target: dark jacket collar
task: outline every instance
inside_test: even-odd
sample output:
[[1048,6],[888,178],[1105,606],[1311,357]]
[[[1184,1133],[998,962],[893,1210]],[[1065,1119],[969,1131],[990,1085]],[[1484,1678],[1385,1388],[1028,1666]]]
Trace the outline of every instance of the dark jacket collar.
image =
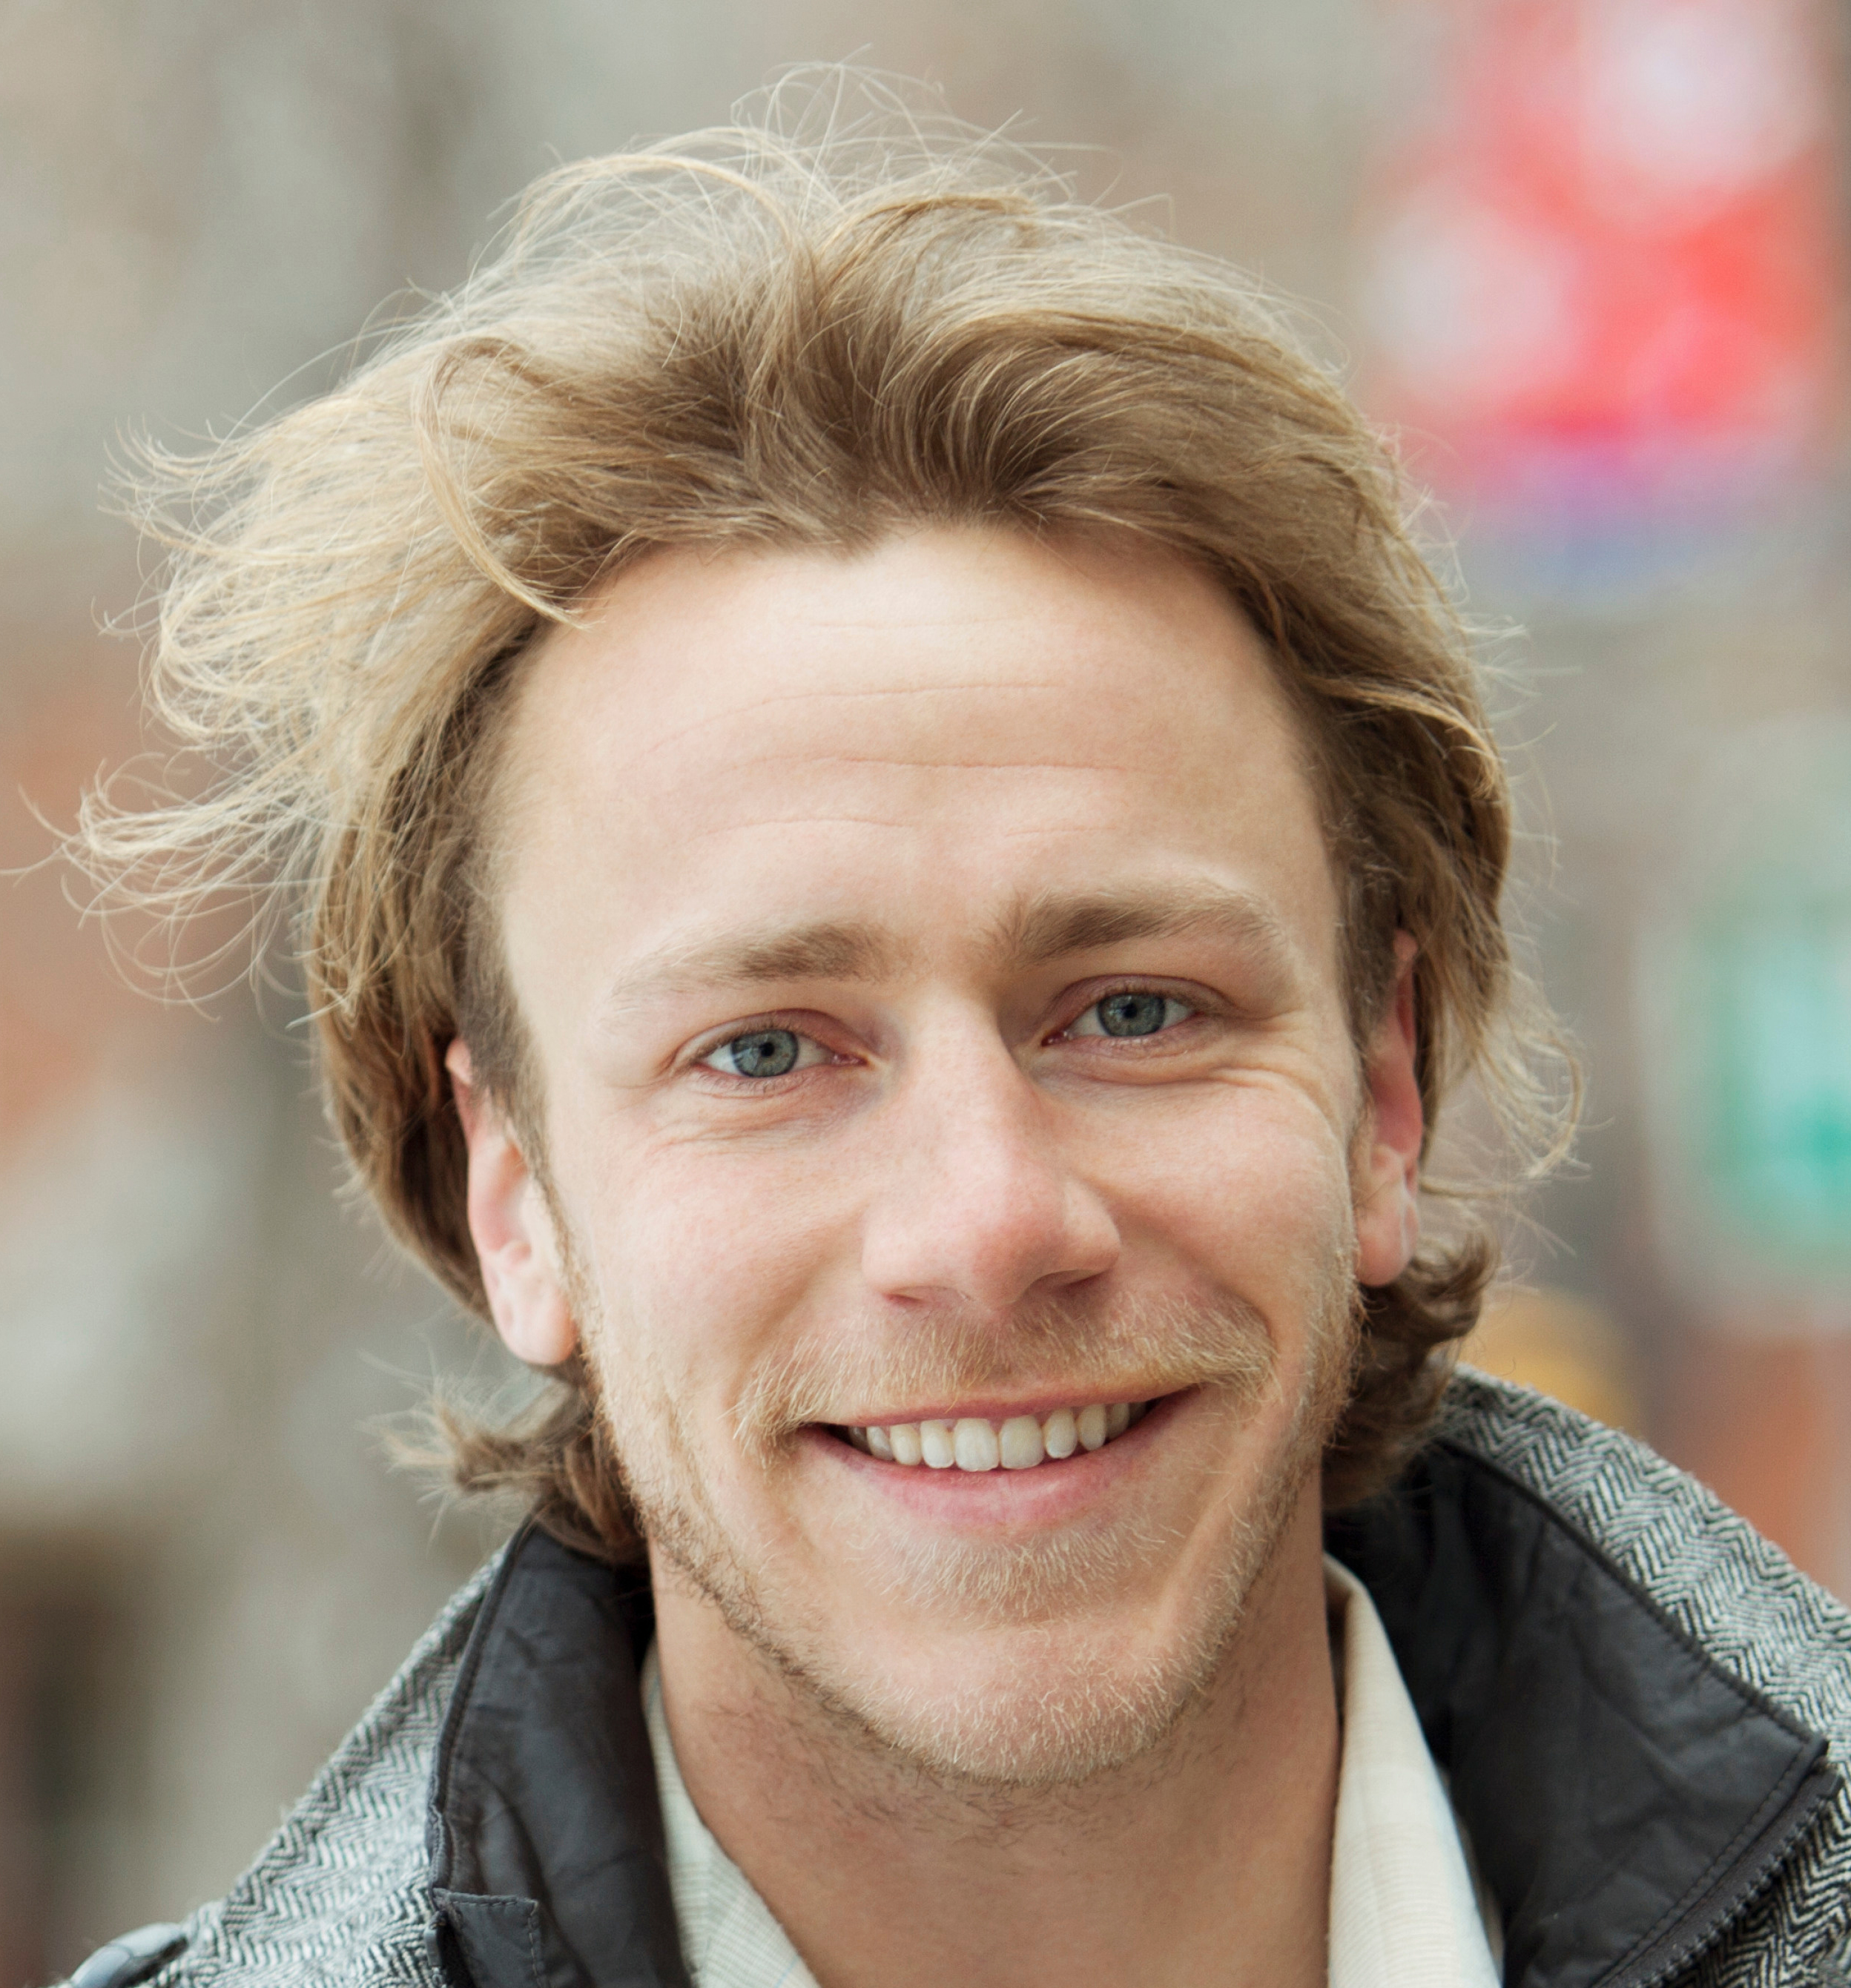
[[1545,1499],[1486,1459],[1444,1439],[1435,1442],[1393,1492],[1328,1529],[1328,1545],[1370,1588],[1432,1750],[1504,1918],[1506,1981],[1516,1988],[1644,1988],[1670,1980],[1723,1934],[1791,1855],[1837,1789],[1824,1738],[1805,1729],[1721,1666]]
[[647,1578],[612,1570],[529,1528],[513,1540],[484,1600],[461,1666],[435,1757],[428,1826],[432,1894],[438,1912],[431,1940],[446,1975],[478,1988],[688,1988],[670,1892],[653,1763],[641,1709],[638,1668],[653,1629]]
[[[1837,1787],[1824,1743],[1728,1674],[1546,1502],[1480,1456],[1442,1439],[1391,1493],[1330,1528],[1329,1547],[1371,1589],[1432,1748],[1503,1915],[1511,1988],[1651,1988],[1715,1942],[1791,1856]],[[478,1988],[685,1988],[637,1672],[653,1625],[647,1583],[590,1560],[530,1529],[515,1540],[481,1606],[436,1754],[429,1821],[435,1946],[451,1978]]]

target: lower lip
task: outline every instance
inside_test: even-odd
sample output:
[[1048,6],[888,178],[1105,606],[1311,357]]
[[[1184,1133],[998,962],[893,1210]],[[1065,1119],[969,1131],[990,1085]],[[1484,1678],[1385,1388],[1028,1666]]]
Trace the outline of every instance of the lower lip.
[[810,1449],[855,1472],[858,1482],[918,1518],[962,1528],[1029,1527],[1071,1519],[1122,1486],[1143,1468],[1154,1445],[1185,1411],[1200,1391],[1191,1388],[1156,1401],[1139,1423],[1099,1449],[1019,1470],[966,1471],[890,1463],[870,1456],[818,1427],[806,1430],[802,1439]]

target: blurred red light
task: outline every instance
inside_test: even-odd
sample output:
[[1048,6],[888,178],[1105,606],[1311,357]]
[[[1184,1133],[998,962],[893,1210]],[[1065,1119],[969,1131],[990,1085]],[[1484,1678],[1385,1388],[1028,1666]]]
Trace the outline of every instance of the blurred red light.
[[1451,0],[1451,5],[1395,6],[1396,22],[1424,32],[1431,59],[1418,111],[1389,147],[1376,174],[1365,221],[1370,315],[1379,351],[1376,407],[1443,445],[1433,471],[1492,499],[1568,494],[1701,499],[1785,478],[1817,458],[1832,411],[1842,277],[1833,167],[1832,100],[1822,25],[1809,0]]

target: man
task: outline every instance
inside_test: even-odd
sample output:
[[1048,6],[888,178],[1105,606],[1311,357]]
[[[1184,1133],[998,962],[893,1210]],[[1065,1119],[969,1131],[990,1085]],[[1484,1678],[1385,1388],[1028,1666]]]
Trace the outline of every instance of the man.
[[448,1424],[460,1483],[521,1490],[533,1517],[443,1618],[252,1871],[223,1903],[105,1950],[78,1980],[596,1988],[626,1983],[1530,1984],[1831,1981],[1851,1908],[1851,1806],[1828,1749],[1851,1739],[1851,1622],[1744,1526],[1644,1449],[1555,1406],[1440,1364],[1475,1315],[1492,1253],[1467,1222],[1423,1242],[1420,1169],[1442,1097],[1467,1073],[1519,1134],[1552,1135],[1538,1043],[1499,925],[1508,803],[1465,637],[1405,528],[1392,468],[1361,420],[1230,273],[1132,232],[998,145],[877,121],[807,143],[753,129],[565,169],[533,192],[503,254],[331,395],[167,476],[183,542],[162,610],[166,708],[228,773],[208,797],[151,816],[90,810],[84,854],[107,877],[160,874],[173,901],[280,864],[296,888],[329,1094],[355,1164],[398,1235],[555,1388],[512,1430]]

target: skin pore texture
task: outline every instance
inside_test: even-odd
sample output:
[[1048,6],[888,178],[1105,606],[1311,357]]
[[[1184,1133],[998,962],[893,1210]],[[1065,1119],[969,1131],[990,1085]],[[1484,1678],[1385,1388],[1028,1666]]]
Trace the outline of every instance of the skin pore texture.
[[[1357,1284],[1391,1282],[1413,1252],[1420,1120],[1407,942],[1396,999],[1360,1052],[1345,1019],[1335,887],[1301,746],[1259,641],[1206,576],[1151,548],[935,528],[852,555],[787,550],[658,553],[610,585],[585,624],[547,638],[520,687],[499,803],[505,958],[544,1085],[543,1170],[455,1044],[449,1062],[470,1148],[470,1218],[497,1327],[520,1357],[552,1365],[582,1345],[649,1541],[669,1729],[695,1805],[827,1988],[926,1983],[1321,1983],[1339,1740],[1320,1561],[1318,1456],[1345,1389]],[[1121,1435],[1061,1456],[1070,1412],[1118,1405]],[[941,1422],[959,1460],[940,1468],[882,1434]],[[1023,1467],[988,1468],[986,1425]]]

